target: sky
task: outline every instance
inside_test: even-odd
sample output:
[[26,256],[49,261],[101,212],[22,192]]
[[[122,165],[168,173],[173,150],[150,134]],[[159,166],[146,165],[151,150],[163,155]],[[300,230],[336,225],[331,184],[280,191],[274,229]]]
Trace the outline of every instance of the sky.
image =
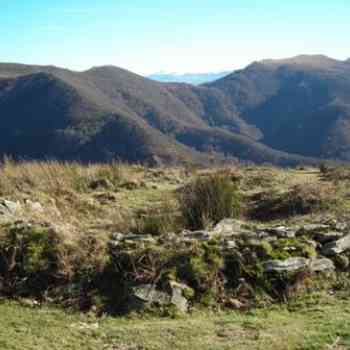
[[115,65],[144,75],[162,71],[183,73],[188,72],[214,72],[239,69],[254,61],[269,58],[283,58],[303,54],[323,54],[340,59],[350,58],[349,38],[350,34],[350,0],[141,0],[0,0],[0,62],[10,62],[46,65],[54,65],[75,70],[84,70],[94,66]]

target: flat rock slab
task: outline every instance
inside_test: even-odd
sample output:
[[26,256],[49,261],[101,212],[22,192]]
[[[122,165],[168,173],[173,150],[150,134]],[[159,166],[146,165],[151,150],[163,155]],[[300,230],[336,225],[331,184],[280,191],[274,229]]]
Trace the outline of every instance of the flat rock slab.
[[294,272],[304,270],[308,270],[311,272],[318,272],[331,271],[335,270],[334,262],[327,258],[315,259],[308,259],[301,257],[294,257],[284,260],[272,260],[268,261],[264,264],[264,268],[265,272]]
[[17,212],[21,207],[19,203],[14,202],[3,199],[0,199],[0,215],[15,215]]
[[328,231],[324,232],[318,232],[314,234],[313,235],[313,239],[318,242],[322,244],[324,244],[341,239],[342,238],[344,234],[342,232],[334,231],[326,232]]
[[338,240],[328,243],[324,246],[322,250],[322,254],[326,256],[334,256],[350,249],[350,234],[349,234],[344,237]]
[[302,270],[308,268],[309,264],[309,260],[305,258],[299,257],[295,257],[284,260],[272,260],[265,262],[264,267],[265,272],[292,272]]
[[234,219],[224,219],[218,223],[214,228],[212,232],[215,234],[222,236],[232,236],[239,235],[248,231],[245,227],[246,223],[240,220]]
[[132,290],[133,295],[143,302],[147,304],[164,305],[172,305],[176,307],[180,311],[184,312],[188,311],[188,303],[187,299],[183,296],[183,292],[187,287],[186,285],[174,282],[170,283],[171,290],[171,294],[156,289],[154,285],[148,284],[135,287]]
[[297,229],[290,228],[283,226],[276,226],[278,227],[268,228],[264,230],[271,235],[275,236],[279,238],[294,238],[296,235]]
[[335,266],[332,260],[331,260],[327,258],[322,258],[320,259],[315,259],[310,261],[310,263],[309,267],[312,273],[313,272],[333,271],[335,271]]
[[189,231],[185,230],[182,234],[185,239],[189,240],[208,241],[212,239],[215,235],[215,233],[213,232],[203,230],[195,231]]

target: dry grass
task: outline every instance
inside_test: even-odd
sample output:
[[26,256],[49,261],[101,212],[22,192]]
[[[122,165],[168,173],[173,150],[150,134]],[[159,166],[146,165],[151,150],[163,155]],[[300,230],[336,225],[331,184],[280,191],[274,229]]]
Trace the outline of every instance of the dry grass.
[[[0,166],[0,198],[4,198],[21,203],[23,210],[17,215],[18,219],[49,223],[64,234],[68,240],[74,241],[80,236],[89,233],[104,237],[115,231],[127,232],[136,228],[144,231],[142,218],[146,218],[150,227],[150,217],[155,219],[164,212],[169,218],[174,216],[174,192],[183,182],[185,170],[181,169],[148,169],[138,165],[129,165],[120,163],[83,165],[78,163],[62,163],[54,161],[40,162],[16,162],[6,158]],[[32,202],[39,202],[44,210],[33,210]],[[171,226],[164,221],[162,231]]]

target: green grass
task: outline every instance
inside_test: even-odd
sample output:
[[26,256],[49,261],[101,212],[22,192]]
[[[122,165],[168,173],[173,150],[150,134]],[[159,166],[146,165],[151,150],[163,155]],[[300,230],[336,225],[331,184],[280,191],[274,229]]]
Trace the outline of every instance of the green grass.
[[201,314],[197,314],[178,319],[162,319],[150,318],[146,319],[118,318],[109,317],[98,319],[93,316],[66,312],[52,308],[42,308],[34,309],[10,302],[0,303],[0,349],[5,350],[64,350],[68,349],[101,350],[159,350],[164,349],[219,350],[232,349],[295,350],[350,349],[350,299],[328,297],[321,300],[315,299],[301,305],[278,307],[268,310],[262,309],[247,313]]

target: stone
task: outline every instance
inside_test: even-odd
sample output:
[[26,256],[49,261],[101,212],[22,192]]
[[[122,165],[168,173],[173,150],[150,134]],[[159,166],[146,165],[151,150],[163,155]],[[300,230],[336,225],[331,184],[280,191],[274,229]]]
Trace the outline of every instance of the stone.
[[279,226],[277,227],[265,229],[269,234],[276,236],[279,238],[294,238],[296,235],[297,230],[296,229],[290,228],[283,226]]
[[232,250],[237,249],[238,246],[237,245],[236,241],[232,240],[225,240],[222,245],[225,250]]
[[136,246],[140,245],[141,246],[144,244],[154,244],[158,241],[150,235],[138,235],[130,233],[125,235],[117,232],[112,234],[111,239],[109,242],[109,246],[112,248],[116,248],[122,244],[120,243],[130,244],[128,245]]
[[171,299],[170,295],[164,292],[157,290],[154,285],[150,284],[144,284],[146,285],[142,285],[134,287],[132,289],[133,296],[137,297],[137,298],[146,303],[153,304],[162,305],[169,304]]
[[227,307],[238,310],[244,309],[247,306],[239,300],[234,298],[229,298],[231,299],[227,300],[226,305]]
[[173,281],[169,283],[170,289],[170,293],[162,291],[156,289],[154,285],[150,284],[142,285],[135,287],[132,290],[133,296],[137,298],[141,301],[147,304],[162,306],[175,306],[179,311],[184,312],[188,312],[188,303],[187,299],[183,295],[185,290],[189,288],[189,287],[183,284]]
[[329,271],[333,271],[335,270],[335,266],[332,260],[331,260],[327,258],[321,258],[319,259],[314,259],[310,261],[309,267],[311,272],[318,272]]
[[333,258],[335,263],[335,264],[339,269],[344,270],[348,269],[349,265],[350,267],[350,262],[349,258],[345,255],[339,254],[341,255],[337,255]]
[[182,232],[182,233],[185,239],[186,240],[190,240],[207,241],[211,240],[215,235],[215,233],[213,232],[202,230],[194,231],[190,231],[186,230]]
[[333,256],[341,253],[350,249],[350,234],[349,234],[344,237],[335,241],[327,243],[323,248],[322,250],[322,254],[326,256]]
[[233,234],[241,232],[244,222],[234,219],[223,219],[214,227],[213,231],[217,234],[222,236],[227,235],[233,235]]
[[40,213],[44,212],[44,209],[42,205],[38,202],[34,202],[29,199],[25,201],[25,203],[27,207],[28,207],[30,211]]
[[294,258],[289,258],[285,260],[271,260],[264,263],[264,271],[267,272],[293,272],[305,269],[307,268],[309,264],[309,260],[305,258],[299,257],[292,257]]
[[303,226],[296,232],[296,236],[302,236],[306,234],[317,232],[323,232],[327,230],[329,230],[332,228],[328,225],[322,224],[308,224]]
[[171,299],[171,304],[175,306],[179,310],[183,312],[187,312],[188,310],[188,301],[184,296],[185,289],[186,290],[190,288],[187,285],[176,282],[175,281],[171,281],[170,283],[170,287],[172,292]]
[[345,223],[338,222],[334,225],[334,229],[338,231],[345,231],[348,227],[349,226]]
[[130,241],[143,242],[154,243],[157,241],[150,235],[140,235],[129,233],[131,234],[128,234],[124,235],[122,240],[125,241]]
[[0,215],[7,216],[13,216],[21,209],[21,205],[17,202],[14,202],[3,199],[0,199]]
[[322,244],[325,244],[339,239],[343,237],[343,233],[342,232],[332,231],[328,232],[326,231],[324,232],[318,232],[313,235],[313,239],[318,242]]

